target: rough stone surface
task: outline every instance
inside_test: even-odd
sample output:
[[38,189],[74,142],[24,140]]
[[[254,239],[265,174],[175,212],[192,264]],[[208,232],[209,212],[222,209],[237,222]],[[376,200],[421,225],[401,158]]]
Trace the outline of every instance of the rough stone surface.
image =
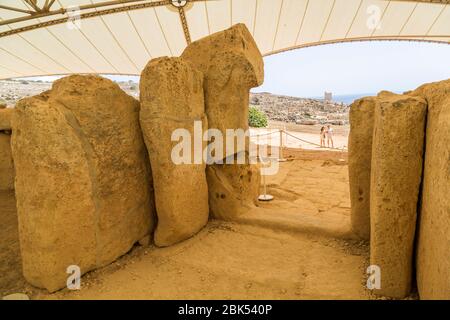
[[153,207],[151,180],[145,147],[139,125],[139,102],[122,92],[112,81],[94,76],[71,76],[55,81],[52,90],[41,95],[21,100],[16,107],[16,113],[13,119],[12,152],[16,169],[16,193],[19,223],[19,232],[24,276],[33,285],[54,291],[66,286],[67,275],[66,270],[69,265],[78,265],[82,273],[108,264],[131,249],[132,245],[151,232],[153,221],[152,215]]
[[412,276],[413,249],[416,221],[418,197],[421,180],[423,157],[424,131],[427,104],[423,99],[383,92],[378,95],[378,99],[375,109],[375,120],[372,152],[370,208],[371,231],[370,244],[370,264],[379,266],[381,270],[381,289],[376,289],[375,293],[390,297],[401,298],[407,296],[410,292]]
[[21,293],[15,293],[3,297],[2,300],[30,300],[28,296],[28,295]]
[[[202,139],[202,131],[207,129],[207,121],[204,111],[203,80],[201,73],[181,58],[165,58],[153,59],[142,72],[140,84],[141,103],[140,120],[150,158],[155,189],[155,197],[158,220],[154,238],[155,244],[159,246],[168,246],[189,238],[200,230],[207,222],[209,213],[208,202],[208,190],[205,171],[205,163],[201,160],[202,151],[206,146]],[[181,141],[171,141],[172,134],[175,129],[183,129],[189,131],[193,144],[188,141],[187,147],[192,156],[188,163],[176,164],[172,158],[172,151]],[[194,163],[194,158],[191,152],[194,148],[194,121],[200,124],[200,132],[195,133],[200,140],[200,161]]]
[[259,191],[261,175],[259,166],[251,164],[215,164],[207,166],[207,176],[209,192],[209,202],[211,214],[215,218],[225,220],[232,220],[241,215],[249,209],[256,207]]
[[[248,130],[249,91],[253,87],[257,87],[263,83],[264,75],[264,68],[262,56],[253,38],[244,24],[237,24],[230,28],[199,40],[189,45],[182,54],[183,58],[191,62],[204,76],[204,90],[206,111],[209,128],[218,129],[226,138],[226,129],[236,130],[240,128],[244,131]],[[254,190],[258,190],[260,177],[259,170],[253,170],[246,166],[229,166],[217,164],[212,167],[208,167],[207,172],[210,202],[210,211],[215,217],[228,219],[243,212],[246,206],[254,201]],[[245,144],[241,144],[234,138],[233,146],[228,145],[225,138],[222,153],[224,158],[233,157],[240,152],[249,151],[249,140],[246,139]],[[249,179],[237,180],[233,174],[248,176],[246,172],[253,172],[253,176]],[[242,193],[243,189],[252,192],[245,197]]]
[[11,149],[11,135],[0,131],[0,190],[10,190],[14,189],[14,168]]
[[374,118],[374,113],[376,101],[376,97],[367,97],[355,101],[350,107],[350,114],[349,155],[348,163],[350,187],[351,209],[351,219],[352,231],[360,237],[367,240],[370,239],[370,182],[371,168],[372,142]]
[[[249,90],[262,84],[264,77],[264,68],[262,56],[252,36],[244,24],[238,24],[230,28],[194,42],[187,47],[181,56],[190,62],[204,74],[204,89],[206,110],[209,128],[219,129],[225,137],[226,129],[248,129]],[[234,138],[234,149],[224,144],[223,158],[244,150],[239,146]],[[245,148],[248,152],[248,140]]]
[[412,94],[421,96],[426,99],[428,106],[426,137],[426,148],[421,209],[419,217],[419,224],[416,259],[417,280],[420,299],[450,299],[450,80],[428,84],[419,88]]
[[0,109],[0,131],[5,130],[11,130],[11,120],[15,109],[11,108],[2,108],[4,109]]

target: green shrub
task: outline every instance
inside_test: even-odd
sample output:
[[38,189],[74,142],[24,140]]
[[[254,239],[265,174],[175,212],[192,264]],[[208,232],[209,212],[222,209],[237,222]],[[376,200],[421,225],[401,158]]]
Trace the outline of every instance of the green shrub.
[[263,112],[259,110],[255,107],[250,105],[249,110],[249,126],[252,127],[259,128],[263,127],[267,127],[268,123],[267,115]]

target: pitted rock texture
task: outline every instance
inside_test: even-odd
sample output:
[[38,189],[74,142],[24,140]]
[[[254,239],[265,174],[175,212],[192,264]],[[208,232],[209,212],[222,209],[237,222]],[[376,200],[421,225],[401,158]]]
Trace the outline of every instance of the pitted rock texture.
[[[141,104],[140,121],[150,158],[155,189],[155,198],[158,221],[154,237],[155,245],[160,246],[168,246],[189,238],[206,225],[209,216],[208,191],[205,170],[206,165],[202,158],[202,151],[206,147],[206,143],[202,141],[203,133],[207,128],[207,121],[204,110],[203,81],[202,74],[181,58],[165,58],[152,59],[142,72],[140,84]],[[177,132],[188,133],[188,141],[172,141],[172,135]],[[176,146],[186,142],[184,151],[177,152]],[[181,163],[183,155],[190,157]],[[200,138],[200,143],[194,142],[196,138]]]
[[381,289],[374,289],[375,293],[391,297],[400,298],[407,296],[410,292],[413,273],[413,250],[415,234],[419,191],[422,175],[425,127],[427,104],[423,99],[406,95],[398,95],[387,92],[381,92],[377,97],[377,103],[375,109],[375,116],[371,168],[370,220],[371,224],[370,251],[370,264],[379,266],[381,270]]
[[24,276],[32,285],[54,291],[66,286],[67,266],[78,265],[83,273],[108,264],[127,252],[138,241],[152,231],[154,207],[150,168],[148,164],[146,151],[139,125],[139,102],[124,93],[113,81],[95,76],[83,76],[75,75],[55,81],[52,90],[39,96],[23,99],[18,103],[13,121],[12,149],[16,172],[16,192],[21,250]]

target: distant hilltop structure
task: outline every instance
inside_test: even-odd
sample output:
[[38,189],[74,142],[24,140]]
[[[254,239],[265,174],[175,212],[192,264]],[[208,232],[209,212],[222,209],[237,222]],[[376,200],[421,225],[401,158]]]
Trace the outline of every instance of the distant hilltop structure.
[[324,97],[324,101],[327,102],[331,102],[332,100],[332,92],[326,92],[325,90]]

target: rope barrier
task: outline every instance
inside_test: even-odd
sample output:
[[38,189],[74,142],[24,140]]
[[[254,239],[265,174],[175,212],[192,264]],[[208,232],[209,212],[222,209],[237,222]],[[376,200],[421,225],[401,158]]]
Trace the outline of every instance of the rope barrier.
[[271,135],[275,133],[278,133],[283,130],[278,130],[276,131],[270,132],[261,134],[251,135],[249,136],[251,137],[255,137],[266,136]]
[[[302,139],[291,134],[286,131],[281,129],[273,132],[266,133],[253,135],[249,137],[257,137],[257,138],[261,136],[271,135],[272,134],[281,132],[296,139],[305,143],[306,143],[320,147],[322,147],[321,145],[313,142]],[[332,148],[328,147],[327,149],[337,150],[342,151],[348,147],[344,146],[342,148],[330,147]]]

